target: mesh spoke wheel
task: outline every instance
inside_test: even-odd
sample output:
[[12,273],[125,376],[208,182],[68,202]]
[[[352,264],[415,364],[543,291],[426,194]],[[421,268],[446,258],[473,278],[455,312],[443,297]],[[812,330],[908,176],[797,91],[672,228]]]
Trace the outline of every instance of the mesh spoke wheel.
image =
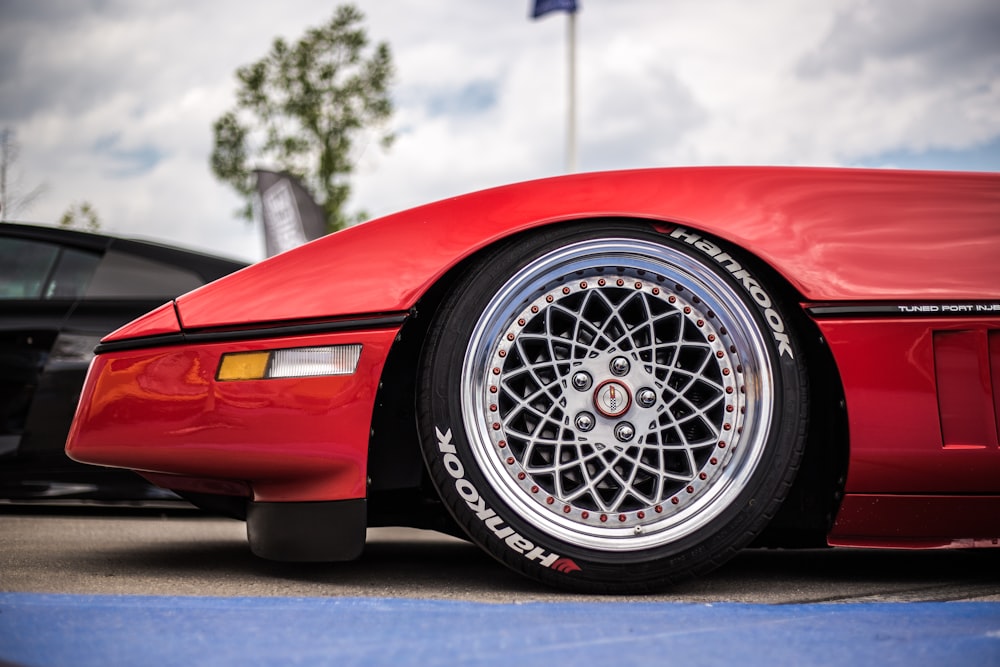
[[716,277],[686,257],[641,241],[587,241],[543,256],[516,275],[487,306],[469,341],[461,388],[465,422],[477,460],[495,488],[502,488],[516,508],[570,543],[606,550],[640,549],[673,540],[703,525],[753,470],[768,423],[763,407],[773,401],[771,375],[758,359],[768,359],[764,343],[745,305],[718,288]]
[[[735,520],[762,529],[760,510],[745,511],[746,499],[767,485],[765,504],[773,512],[781,498],[777,488],[792,476],[802,440],[798,405],[788,406],[781,397],[790,390],[799,396],[797,365],[785,370],[765,318],[780,316],[725,273],[682,245],[654,240],[649,233],[612,237],[580,232],[563,243],[543,242],[510,270],[515,248],[500,251],[473,274],[472,283],[453,297],[432,345],[430,393],[449,398],[425,403],[431,420],[424,433],[454,434],[456,460],[442,463],[442,448],[424,447],[443,498],[475,540],[497,552],[488,532],[477,526],[476,518],[497,537],[516,535],[523,545],[545,542],[546,547],[601,562],[646,562],[681,554]],[[530,574],[534,563],[520,562],[501,547],[495,555]],[[721,553],[748,539],[749,529],[714,550]],[[793,414],[793,433],[782,427]],[[461,498],[452,497],[456,478]],[[681,569],[666,564],[659,573]]]

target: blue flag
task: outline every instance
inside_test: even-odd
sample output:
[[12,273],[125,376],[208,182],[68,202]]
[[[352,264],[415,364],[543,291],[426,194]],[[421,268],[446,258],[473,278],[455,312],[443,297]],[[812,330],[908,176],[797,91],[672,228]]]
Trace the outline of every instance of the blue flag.
[[572,13],[577,12],[577,0],[534,0],[532,18],[538,18],[548,13],[555,11],[564,11]]

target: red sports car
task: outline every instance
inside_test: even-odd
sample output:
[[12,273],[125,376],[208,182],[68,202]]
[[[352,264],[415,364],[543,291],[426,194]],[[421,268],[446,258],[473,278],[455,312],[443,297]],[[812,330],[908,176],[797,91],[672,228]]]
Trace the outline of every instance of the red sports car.
[[267,559],[344,560],[361,554],[367,526],[395,524],[459,531],[512,569],[537,580],[572,590],[643,591],[707,571],[750,544],[790,546],[947,547],[998,546],[1000,519],[1000,175],[792,168],[690,168],[582,174],[497,188],[402,212],[340,232],[265,261],[180,297],[102,339],[91,367],[66,449],[76,461],[129,468],[199,504],[246,518],[251,550]]

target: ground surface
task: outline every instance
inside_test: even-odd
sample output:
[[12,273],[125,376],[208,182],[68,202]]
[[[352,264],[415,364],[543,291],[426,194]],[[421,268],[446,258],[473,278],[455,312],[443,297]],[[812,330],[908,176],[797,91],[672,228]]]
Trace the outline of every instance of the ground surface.
[[357,562],[307,566],[266,562],[249,554],[242,522],[202,517],[192,512],[26,512],[0,506],[0,666],[205,665],[546,665],[665,664],[720,665],[883,665],[1000,664],[1000,551],[879,552],[854,550],[746,551],[718,572],[649,597],[595,597],[565,594],[535,585],[511,573],[466,542],[434,533],[397,529],[371,529],[365,555]]

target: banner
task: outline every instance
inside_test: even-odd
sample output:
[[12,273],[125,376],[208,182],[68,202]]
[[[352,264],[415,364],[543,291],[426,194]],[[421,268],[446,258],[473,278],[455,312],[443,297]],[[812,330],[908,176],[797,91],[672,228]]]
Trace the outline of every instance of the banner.
[[263,223],[266,255],[270,257],[320,237],[326,234],[326,225],[324,211],[296,178],[286,173],[257,170],[257,187],[260,198]]

